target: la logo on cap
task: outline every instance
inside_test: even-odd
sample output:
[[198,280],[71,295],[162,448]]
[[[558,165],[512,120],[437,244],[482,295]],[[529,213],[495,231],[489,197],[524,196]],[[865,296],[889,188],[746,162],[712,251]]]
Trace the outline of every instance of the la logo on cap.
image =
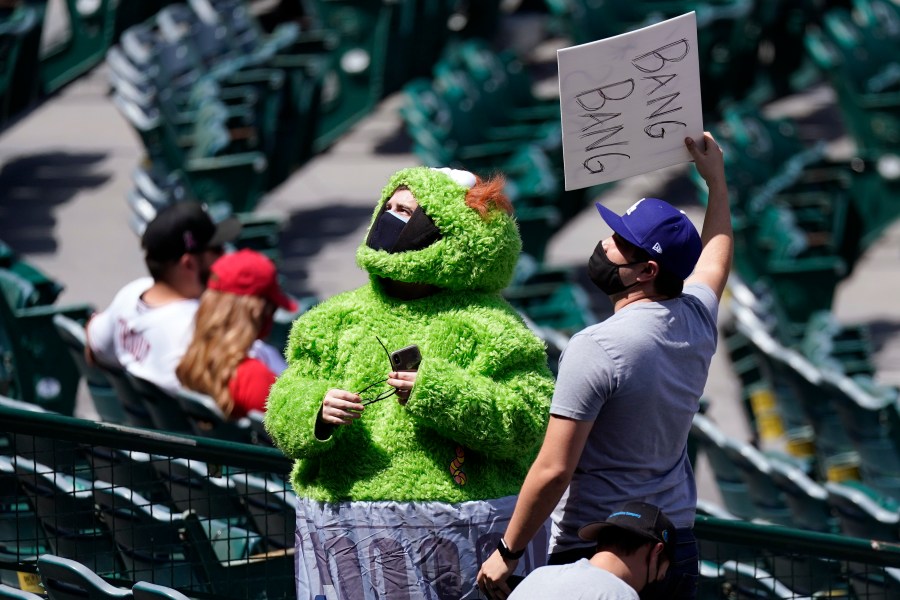
[[626,211],[626,215],[631,215],[632,212],[637,209],[637,208],[640,204],[642,202],[646,199],[644,197],[636,202]]
[[656,242],[653,246],[652,248],[656,253],[661,254],[663,253],[663,250],[659,242]]

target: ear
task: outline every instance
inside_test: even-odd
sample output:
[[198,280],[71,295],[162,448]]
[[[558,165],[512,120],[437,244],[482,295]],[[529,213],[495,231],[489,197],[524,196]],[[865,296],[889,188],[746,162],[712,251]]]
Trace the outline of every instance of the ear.
[[188,270],[199,270],[198,256],[190,253],[185,253],[179,258],[178,265],[182,268]]
[[651,548],[651,558],[650,562],[652,569],[655,573],[658,580],[664,579],[669,566],[669,562],[665,554],[665,547],[663,543],[658,542]]
[[652,281],[659,274],[660,268],[657,262],[653,260],[648,260],[645,265],[641,271],[640,278],[641,282]]

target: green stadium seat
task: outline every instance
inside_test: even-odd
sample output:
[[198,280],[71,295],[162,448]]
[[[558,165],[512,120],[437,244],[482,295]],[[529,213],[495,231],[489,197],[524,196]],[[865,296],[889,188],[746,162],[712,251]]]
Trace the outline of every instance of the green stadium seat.
[[23,2],[18,4],[12,11],[0,17],[0,130],[11,119],[36,100],[39,89],[39,79],[37,75],[38,56],[42,26],[42,12],[39,6]]
[[40,77],[42,93],[51,94],[82,75],[102,61],[114,40],[117,3],[112,0],[99,0],[95,2],[80,2],[76,0],[66,0],[65,5],[69,20],[68,35],[60,41],[42,50],[38,72]]
[[20,488],[15,471],[12,457],[0,455],[0,560],[11,563],[32,564],[36,562],[38,555],[48,551],[47,543],[38,519]]
[[[249,514],[241,503],[239,494],[233,482],[224,473],[219,473],[202,461],[174,458],[168,461],[155,461],[151,464],[156,470],[159,477],[168,488],[174,505],[181,511],[192,511],[201,517],[227,522],[231,525],[250,530],[252,523]],[[258,540],[244,540],[243,545],[230,548],[229,553],[230,558],[239,558],[245,555],[252,545],[258,543]]]
[[228,420],[214,400],[206,395],[186,389],[182,389],[174,396],[178,405],[178,409],[184,416],[190,425],[193,435],[243,443],[252,443],[252,433],[248,418],[235,421]]
[[104,422],[119,424],[126,424],[125,412],[114,388],[104,373],[94,365],[88,363],[85,355],[86,337],[84,325],[62,314],[53,315],[53,321],[60,338],[67,347],[72,358],[85,382],[95,408],[100,418]]
[[725,508],[730,513],[739,518],[746,520],[751,520],[757,516],[755,507],[750,498],[748,486],[737,470],[724,450],[727,443],[727,438],[717,426],[708,418],[698,413],[694,417],[689,437],[697,449],[697,454],[706,456],[711,468]]
[[133,600],[190,600],[189,597],[174,589],[148,582],[141,581],[135,583],[132,588]]
[[114,586],[107,582],[94,571],[78,561],[45,553],[38,558],[37,564],[42,584],[50,600],[129,600],[133,597],[131,590]]
[[860,538],[896,542],[900,541],[900,513],[896,502],[888,502],[874,490],[862,484],[845,482],[841,483],[827,482],[823,485],[826,489],[828,502],[837,516],[841,531],[845,535]]
[[207,594],[217,598],[280,598],[292,596],[293,581],[291,556],[286,551],[271,551],[264,555],[249,557],[247,552],[259,538],[239,528],[220,521],[201,518],[192,512],[174,512],[153,503],[127,488],[114,487],[97,480],[93,492],[101,518],[114,537],[125,565],[125,573],[130,581],[149,581],[189,593]]
[[832,371],[826,373],[822,383],[823,395],[834,407],[848,436],[860,457],[860,475],[863,482],[883,495],[900,501],[900,448],[897,444],[897,434],[894,430],[890,413],[897,410],[898,392],[896,388],[876,385],[870,377],[860,376],[851,378]]
[[839,107],[849,130],[863,156],[873,156],[894,150],[900,140],[900,65],[896,57],[900,42],[899,34],[869,23],[861,25],[854,21],[849,10],[844,7],[833,7],[824,14],[822,28],[807,31],[805,38],[806,48],[816,65],[825,73],[837,93]]
[[12,461],[21,487],[44,530],[49,547],[54,554],[67,557],[81,562],[95,572],[102,575],[115,576],[122,572],[112,538],[95,516],[91,481],[60,472],[51,467],[18,456]]
[[0,599],[5,600],[43,600],[45,596],[43,596],[17,588],[4,584],[0,583]]
[[816,468],[823,479],[827,477],[829,468],[847,467],[852,464],[858,464],[859,458],[833,404],[823,397],[822,372],[796,350],[785,346],[773,337],[748,308],[735,304],[733,311],[737,318],[737,327],[753,345],[758,359],[769,377],[779,410],[789,434],[805,425],[811,426],[815,433]]
[[729,583],[737,596],[762,600],[782,600],[786,598],[799,598],[796,592],[772,574],[760,566],[734,561],[725,561],[719,565],[719,569],[726,582]]
[[781,491],[787,504],[791,511],[792,526],[802,529],[824,533],[838,533],[838,523],[831,511],[827,501],[827,493],[823,486],[815,481],[800,467],[794,461],[770,457],[770,475],[773,482]]
[[169,432],[186,434],[193,433],[193,427],[186,414],[182,411],[175,393],[163,389],[151,382],[132,375],[126,372],[126,377],[130,382],[147,411],[155,429]]
[[25,278],[12,271],[0,268],[0,348],[8,364],[14,365],[13,370],[5,375],[11,379],[5,383],[7,395],[65,414],[73,414],[80,374],[54,326],[52,319],[57,314],[62,314],[84,323],[93,311],[93,307],[86,305],[61,306],[33,304],[41,297],[39,291]]
[[85,445],[84,452],[91,465],[93,478],[117,487],[125,488],[145,498],[151,503],[162,505],[170,509],[175,510],[171,495],[153,465],[154,461],[167,461],[168,457],[154,455],[143,452],[103,446]]
[[254,530],[260,532],[265,541],[267,549],[280,549],[293,548],[295,544],[296,516],[296,497],[289,483],[249,474],[241,473],[229,477],[239,494],[240,501],[250,515]]
[[[591,307],[590,299],[574,278],[574,271],[570,269],[544,267],[531,256],[522,253],[519,260],[518,270],[527,274],[517,276],[511,285],[502,291],[503,297],[515,308],[539,326],[555,330],[569,336],[589,325],[598,322]],[[530,265],[525,269],[521,268],[524,262]]]
[[205,591],[206,583],[186,553],[181,534],[184,523],[184,514],[170,511],[167,507],[153,503],[132,490],[119,486],[112,486],[98,479],[93,490],[93,498],[102,521],[113,537],[124,565],[124,576],[131,581],[145,580],[168,586]]

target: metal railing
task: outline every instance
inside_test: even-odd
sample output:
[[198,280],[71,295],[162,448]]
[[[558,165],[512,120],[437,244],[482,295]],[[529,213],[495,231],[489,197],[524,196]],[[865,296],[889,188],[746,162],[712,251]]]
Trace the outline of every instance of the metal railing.
[[[101,423],[0,405],[0,580],[18,586],[36,571],[36,556],[46,552],[77,560],[110,581],[128,587],[137,581],[150,581],[179,589],[194,598],[293,598],[294,501],[287,478],[292,463],[276,449]],[[754,523],[699,516],[695,529],[701,550],[700,599],[849,597],[859,599],[900,598],[900,545]]]

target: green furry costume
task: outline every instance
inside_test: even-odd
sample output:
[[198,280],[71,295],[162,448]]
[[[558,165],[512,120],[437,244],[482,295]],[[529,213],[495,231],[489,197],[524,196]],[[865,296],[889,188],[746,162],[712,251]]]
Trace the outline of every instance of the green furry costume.
[[[280,449],[296,461],[291,480],[298,496],[326,502],[357,501],[441,501],[455,503],[517,494],[545,431],[553,385],[543,344],[499,294],[509,282],[522,245],[513,218],[494,208],[485,218],[464,203],[467,189],[439,170],[417,167],[396,172],[385,187],[372,218],[373,225],[397,186],[406,185],[443,237],[424,249],[391,254],[362,244],[357,251],[357,263],[371,275],[370,284],[332,298],[298,318],[292,328],[286,354],[289,366],[270,390],[265,425]],[[356,391],[385,378],[391,369],[379,339],[391,350],[417,343],[423,356],[414,388],[405,407],[392,398],[367,406],[359,420],[335,428],[328,439],[318,440],[313,432],[325,392],[333,388]],[[417,300],[399,300],[386,294],[379,278],[438,286],[440,292]],[[387,388],[385,384],[374,388],[372,396]]]

